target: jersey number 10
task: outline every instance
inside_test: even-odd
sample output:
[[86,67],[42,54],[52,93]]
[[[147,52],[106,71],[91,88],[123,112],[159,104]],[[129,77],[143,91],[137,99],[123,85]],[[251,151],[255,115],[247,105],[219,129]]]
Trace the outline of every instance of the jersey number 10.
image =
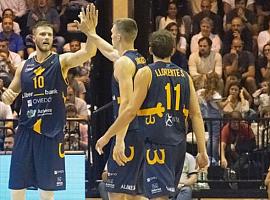
[[34,83],[34,87],[35,89],[39,88],[43,88],[44,86],[44,77],[42,76],[35,76],[37,77],[33,78]]

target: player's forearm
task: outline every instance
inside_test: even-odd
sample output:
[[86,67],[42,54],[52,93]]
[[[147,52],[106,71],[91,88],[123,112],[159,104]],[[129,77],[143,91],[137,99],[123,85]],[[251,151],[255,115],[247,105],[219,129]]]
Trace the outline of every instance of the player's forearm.
[[191,116],[192,123],[192,127],[195,134],[197,143],[198,151],[200,153],[204,153],[206,151],[205,144],[205,133],[204,124],[200,113],[196,113]]
[[113,62],[117,60],[120,57],[117,50],[114,49],[112,45],[102,38],[96,34],[89,34],[89,36],[87,37],[91,38],[91,40],[96,46],[103,55],[107,58]]
[[106,136],[110,138],[117,134],[120,134],[122,130],[126,127],[128,127],[129,123],[136,117],[136,112],[131,108],[129,107],[126,109],[121,113],[120,114],[116,120],[111,126],[106,133]]

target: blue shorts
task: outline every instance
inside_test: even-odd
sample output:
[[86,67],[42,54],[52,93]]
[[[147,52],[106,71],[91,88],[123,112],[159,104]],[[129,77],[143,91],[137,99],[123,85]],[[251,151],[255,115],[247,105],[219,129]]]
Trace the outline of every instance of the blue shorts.
[[45,190],[51,191],[58,190],[65,190],[66,185],[65,180],[65,162],[64,155],[63,138],[64,134],[62,133],[57,134],[53,139],[43,135],[38,134],[32,130],[28,128],[23,127],[19,127],[15,136],[15,141],[14,148],[12,154],[10,170],[9,189],[21,189],[26,188],[31,186]]
[[179,144],[175,146],[149,143],[147,142],[145,145],[145,159],[143,173],[144,192],[145,196],[149,198],[149,199],[164,196],[173,196],[177,187],[178,183],[180,179],[183,166],[185,158],[186,148],[186,141],[184,141]]
[[108,160],[108,178],[106,184],[106,191],[115,193],[136,194],[142,194],[142,166],[143,162],[144,144],[144,139],[141,133],[137,131],[128,131],[128,132],[125,138],[125,154],[130,160],[124,166],[120,166],[113,160],[112,155],[113,150],[115,142],[115,140],[112,142],[110,154]]

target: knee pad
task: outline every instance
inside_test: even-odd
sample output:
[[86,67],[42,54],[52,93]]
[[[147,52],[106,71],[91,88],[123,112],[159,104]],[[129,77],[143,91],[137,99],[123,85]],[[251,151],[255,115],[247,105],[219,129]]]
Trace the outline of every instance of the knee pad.
[[45,191],[40,189],[39,191],[40,195],[40,200],[54,200],[54,192],[52,191]]
[[26,189],[23,189],[19,190],[11,190],[11,199],[14,200],[25,200],[26,198],[26,194],[25,196],[26,192]]

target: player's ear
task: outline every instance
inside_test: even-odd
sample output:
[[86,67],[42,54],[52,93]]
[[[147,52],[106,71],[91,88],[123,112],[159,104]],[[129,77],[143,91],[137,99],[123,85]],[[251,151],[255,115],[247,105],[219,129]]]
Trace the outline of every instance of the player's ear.
[[117,40],[120,41],[121,37],[121,35],[119,34],[117,34]]

